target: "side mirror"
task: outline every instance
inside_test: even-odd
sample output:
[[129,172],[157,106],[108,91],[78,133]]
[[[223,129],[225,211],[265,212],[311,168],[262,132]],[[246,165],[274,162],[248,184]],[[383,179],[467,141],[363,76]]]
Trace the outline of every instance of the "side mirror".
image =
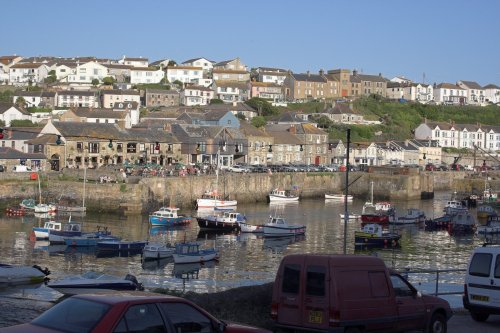
[[225,331],[226,325],[223,321],[220,321],[217,328],[217,332],[221,333]]

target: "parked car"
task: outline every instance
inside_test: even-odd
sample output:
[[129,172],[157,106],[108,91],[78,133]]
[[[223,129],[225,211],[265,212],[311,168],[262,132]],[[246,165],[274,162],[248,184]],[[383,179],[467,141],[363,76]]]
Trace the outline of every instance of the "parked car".
[[447,322],[452,315],[449,303],[439,297],[423,295],[398,273],[387,268],[382,259],[372,256],[350,255],[293,254],[283,257],[274,281],[271,309],[271,316],[275,323],[277,329],[283,329],[288,331],[335,332],[398,332],[418,330],[435,333],[445,333],[447,329]]
[[435,165],[433,164],[429,163],[425,165],[425,171],[434,171],[435,169]]
[[250,169],[248,167],[241,165],[234,165],[229,167],[228,166],[228,171],[239,173],[245,173],[250,172]]
[[488,245],[484,245],[473,250],[473,252],[469,261],[465,278],[463,302],[464,308],[468,310],[475,321],[486,321],[490,314],[500,314],[500,304],[498,301],[500,298],[500,247]]
[[73,296],[58,303],[28,324],[17,325],[0,329],[1,332],[9,333],[40,332],[48,333],[53,332],[86,332],[90,333],[125,332],[213,332],[236,333],[271,333],[269,331],[239,324],[227,323],[214,317],[207,312],[190,301],[177,297],[144,293],[115,293],[95,295],[90,294]]
[[27,166],[23,165],[17,165],[13,167],[13,172],[31,172],[31,168]]
[[435,168],[436,171],[448,171],[451,169],[445,164],[438,164],[440,165],[436,165]]
[[466,171],[474,171],[474,169],[472,165],[471,165],[465,164],[467,165],[463,165],[463,169]]

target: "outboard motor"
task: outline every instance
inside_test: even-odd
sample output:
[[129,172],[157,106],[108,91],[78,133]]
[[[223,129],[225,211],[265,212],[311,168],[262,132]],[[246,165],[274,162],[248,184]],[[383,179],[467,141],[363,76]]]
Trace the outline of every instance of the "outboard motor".
[[46,276],[50,274],[51,273],[49,269],[47,267],[44,269],[43,269],[38,265],[33,265],[32,267],[37,269],[46,275]]
[[135,276],[131,274],[127,274],[125,277],[125,281],[126,280],[132,281],[135,286],[137,290],[142,291],[144,290],[144,288],[142,284],[138,282],[138,281]]

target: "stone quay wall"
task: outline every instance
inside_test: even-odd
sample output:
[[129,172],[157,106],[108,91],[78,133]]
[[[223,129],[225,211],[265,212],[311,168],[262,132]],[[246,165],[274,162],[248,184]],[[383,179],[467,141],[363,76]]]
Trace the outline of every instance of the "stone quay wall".
[[[127,214],[133,214],[150,211],[162,205],[173,205],[185,209],[193,208],[196,200],[207,190],[217,187],[219,192],[226,194],[242,203],[262,202],[267,200],[267,194],[274,188],[291,189],[296,187],[302,198],[322,198],[325,193],[342,193],[345,188],[345,173],[276,173],[271,175],[265,174],[245,174],[223,173],[218,177],[205,175],[180,177],[128,177],[124,180],[119,174],[111,176],[112,182],[99,182],[102,171],[88,170],[85,192],[85,204],[89,211],[123,212]],[[372,181],[374,185],[374,200],[409,200],[420,199],[423,193],[432,193],[436,190],[451,190],[463,193],[475,191],[482,193],[485,186],[485,177],[473,177],[465,172],[424,172],[408,175],[397,175],[361,172],[350,172],[349,177],[349,193],[359,198],[369,199]],[[69,172],[41,174],[41,192],[43,202],[57,202],[61,200],[77,205],[81,205],[84,191],[82,170],[73,170]],[[39,200],[38,181],[28,173],[8,174],[0,174],[0,197],[3,202],[15,203],[24,198],[34,198]],[[493,174],[488,177],[492,189],[500,188],[500,183]]]

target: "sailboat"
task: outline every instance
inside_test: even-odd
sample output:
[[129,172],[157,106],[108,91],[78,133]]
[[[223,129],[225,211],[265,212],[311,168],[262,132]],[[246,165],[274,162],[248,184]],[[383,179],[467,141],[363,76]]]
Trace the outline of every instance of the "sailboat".
[[365,202],[363,206],[361,217],[362,222],[367,223],[388,223],[389,219],[389,215],[393,214],[394,211],[390,202],[380,202],[374,203],[373,198],[373,188],[374,184],[372,180],[371,185],[371,197],[370,201]]
[[57,207],[55,205],[42,203],[41,184],[40,175],[38,175],[37,180],[38,178],[39,196],[39,203],[34,206],[34,212],[37,213],[54,213],[57,211]]
[[57,210],[60,212],[82,212],[82,213],[86,212],[85,200],[86,196],[86,177],[87,169],[85,166],[84,168],[83,188],[82,205],[80,206],[58,205],[57,206]]
[[[215,189],[204,192],[201,197],[196,200],[197,209],[212,208],[214,209],[222,207],[232,207],[237,205],[237,200],[227,200],[226,196],[218,193],[219,167],[218,163],[216,171],[216,184]],[[219,151],[217,154],[217,160],[219,160]]]

